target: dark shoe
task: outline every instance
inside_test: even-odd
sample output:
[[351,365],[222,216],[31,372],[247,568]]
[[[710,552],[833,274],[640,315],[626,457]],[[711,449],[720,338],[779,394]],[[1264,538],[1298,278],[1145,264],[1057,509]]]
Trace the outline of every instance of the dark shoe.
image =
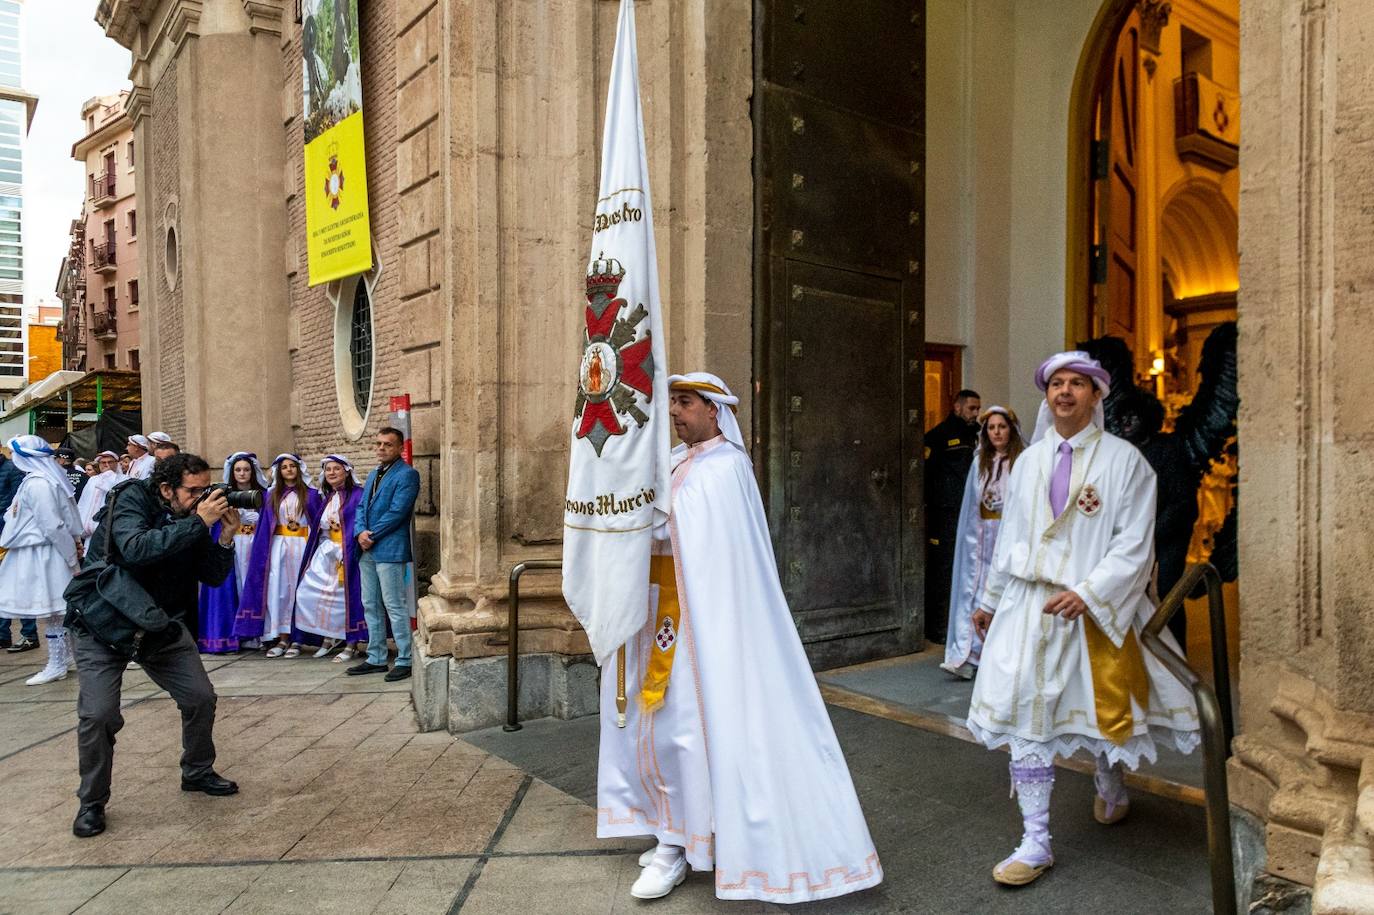
[[39,646],[37,641],[21,637],[20,641],[6,648],[7,653],[19,653],[33,650],[38,648]]
[[189,779],[183,776],[181,783],[182,790],[186,792],[202,792],[212,796],[226,796],[236,794],[239,790],[236,783],[223,777],[212,771],[202,776],[193,779]]
[[407,665],[405,666],[397,666],[387,673],[384,679],[387,682],[394,682],[410,678],[412,673],[412,667]]
[[83,838],[96,836],[105,831],[106,825],[104,810],[104,805],[100,804],[81,805],[73,823],[72,830],[75,836]]
[[385,664],[374,664],[368,661],[364,661],[347,669],[346,674],[353,676],[384,672],[389,670]]

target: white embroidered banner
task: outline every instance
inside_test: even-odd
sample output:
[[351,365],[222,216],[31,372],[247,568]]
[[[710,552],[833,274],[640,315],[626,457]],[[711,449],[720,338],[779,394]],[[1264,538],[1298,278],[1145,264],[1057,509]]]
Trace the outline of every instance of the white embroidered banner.
[[645,623],[648,594],[648,570],[652,529],[666,520],[670,503],[669,420],[658,279],[642,115],[640,106],[633,0],[622,0],[606,109],[599,193],[593,216],[591,254],[587,273],[579,382],[570,441],[571,453],[565,513],[563,584],[564,597],[586,631],[598,664],[602,664]]

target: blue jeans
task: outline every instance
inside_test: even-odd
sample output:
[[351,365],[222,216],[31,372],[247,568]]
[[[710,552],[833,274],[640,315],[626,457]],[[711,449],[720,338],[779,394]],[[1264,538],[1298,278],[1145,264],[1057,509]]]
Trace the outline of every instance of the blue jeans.
[[393,637],[397,646],[396,667],[408,667],[412,664],[411,655],[412,636],[405,578],[407,562],[377,562],[365,551],[359,561],[361,593],[369,635],[367,661],[372,664],[385,665],[387,661],[386,622],[390,620]]
[[[27,617],[20,619],[20,632],[22,638],[38,642],[37,622],[36,618]],[[0,631],[0,646],[8,646],[12,644],[11,637],[11,623],[9,618],[0,618],[0,626],[4,626]]]

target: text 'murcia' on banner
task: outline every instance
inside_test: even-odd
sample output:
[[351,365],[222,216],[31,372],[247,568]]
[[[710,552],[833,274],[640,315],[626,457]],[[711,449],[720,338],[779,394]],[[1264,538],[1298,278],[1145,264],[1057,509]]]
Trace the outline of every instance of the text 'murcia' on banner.
[[302,0],[302,36],[306,226],[309,282],[312,286],[365,272],[373,267],[365,163],[357,0]]
[[653,529],[666,522],[670,501],[668,392],[648,173],[639,93],[633,0],[622,0],[606,107],[599,191],[590,219],[591,243],[583,303],[579,301],[581,354],[570,441],[570,463],[565,512],[563,591],[569,606],[584,628],[598,664],[603,664],[645,623],[649,598],[649,559]]

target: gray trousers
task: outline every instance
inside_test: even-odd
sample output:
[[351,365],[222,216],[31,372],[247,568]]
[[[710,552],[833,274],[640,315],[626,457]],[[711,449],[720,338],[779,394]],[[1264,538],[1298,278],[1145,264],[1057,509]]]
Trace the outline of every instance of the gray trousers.
[[[78,756],[80,779],[78,794],[81,804],[105,804],[109,801],[115,737],[125,723],[120,710],[122,680],[128,661],[85,632],[72,632],[79,677],[78,716]],[[183,752],[181,762],[183,778],[197,778],[212,771],[216,756],[212,733],[215,716],[217,696],[201,662],[195,642],[183,627],[179,640],[139,661],[144,671],[155,684],[169,694],[181,711]]]

